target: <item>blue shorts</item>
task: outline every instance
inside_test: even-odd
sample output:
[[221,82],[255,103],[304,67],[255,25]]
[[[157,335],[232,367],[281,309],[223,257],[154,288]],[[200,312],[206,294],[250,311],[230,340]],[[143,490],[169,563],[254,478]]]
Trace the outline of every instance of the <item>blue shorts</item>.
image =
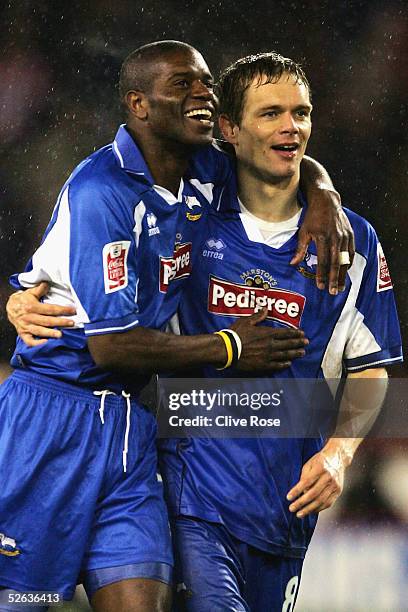
[[67,600],[73,596],[77,581],[81,578],[91,596],[98,588],[122,579],[144,577],[171,583],[172,555],[167,513],[162,494],[162,486],[157,479],[157,463],[155,443],[156,425],[153,415],[134,401],[118,395],[95,396],[91,390],[86,390],[32,373],[16,371],[0,387],[0,586],[19,591],[57,591]]
[[176,590],[174,608],[175,612],[224,612],[228,611],[241,612],[293,612],[299,586],[303,559],[280,557],[259,550],[233,537],[223,525],[208,522],[191,517],[180,516],[172,522],[175,556]]

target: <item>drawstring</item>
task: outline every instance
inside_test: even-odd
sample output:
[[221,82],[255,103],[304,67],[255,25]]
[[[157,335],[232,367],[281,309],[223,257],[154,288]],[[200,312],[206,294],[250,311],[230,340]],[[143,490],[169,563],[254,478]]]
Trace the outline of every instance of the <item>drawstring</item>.
[[122,397],[124,397],[126,401],[127,406],[126,419],[126,427],[125,434],[123,451],[122,455],[123,459],[123,467],[125,474],[126,472],[127,464],[128,442],[130,427],[130,419],[131,409],[130,394],[122,390]]
[[[127,410],[126,411],[126,426],[122,456],[123,470],[125,474],[127,471],[127,465],[128,443],[130,428],[131,405],[130,398],[130,394],[122,391],[121,395],[126,401]],[[107,389],[103,390],[93,391],[94,396],[100,396],[101,400],[100,401],[99,415],[102,425],[104,425],[104,417],[105,399],[107,395],[116,395],[115,393]]]
[[99,409],[99,414],[102,425],[104,424],[104,413],[105,399],[107,395],[115,395],[115,393],[109,390],[105,389],[106,390],[99,391],[95,391],[92,393],[96,396],[101,396],[100,408]]

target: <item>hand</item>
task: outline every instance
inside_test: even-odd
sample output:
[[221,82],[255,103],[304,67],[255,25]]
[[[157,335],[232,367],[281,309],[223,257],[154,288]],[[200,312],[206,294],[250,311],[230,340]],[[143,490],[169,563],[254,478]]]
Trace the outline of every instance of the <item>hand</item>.
[[242,344],[242,351],[241,356],[236,366],[238,370],[250,372],[259,371],[275,371],[284,369],[290,366],[292,360],[305,355],[305,347],[309,342],[304,336],[304,332],[297,329],[288,329],[267,327],[257,325],[266,319],[268,312],[266,308],[248,317],[241,318],[230,327],[239,334]]
[[[337,295],[338,291],[344,291],[346,274],[353,261],[355,252],[354,235],[351,225],[341,206],[340,197],[337,192],[326,189],[318,190],[319,196],[316,204],[310,203],[307,210],[304,221],[299,231],[298,245],[295,256],[290,263],[298,266],[304,258],[309,244],[312,240],[316,242],[318,260],[316,278],[316,284],[319,289],[324,289],[328,278],[330,294]],[[339,255],[340,251],[349,251],[350,264],[339,266]]]
[[[49,286],[45,281],[34,288],[12,294],[8,300],[6,308],[9,321],[15,327],[18,334],[27,345],[32,347],[40,345],[47,342],[46,338],[59,338],[63,335],[60,330],[52,329],[54,326],[61,327],[70,327],[75,324],[71,319],[67,319],[62,317],[76,314],[75,308],[44,303],[39,301],[49,291]],[[34,338],[35,335],[44,338],[39,340]]]
[[295,514],[298,518],[302,518],[312,513],[317,513],[332,506],[343,490],[345,469],[350,462],[345,460],[339,449],[331,450],[324,449],[316,454],[307,461],[302,469],[300,480],[288,493],[287,499],[292,502],[288,509]]

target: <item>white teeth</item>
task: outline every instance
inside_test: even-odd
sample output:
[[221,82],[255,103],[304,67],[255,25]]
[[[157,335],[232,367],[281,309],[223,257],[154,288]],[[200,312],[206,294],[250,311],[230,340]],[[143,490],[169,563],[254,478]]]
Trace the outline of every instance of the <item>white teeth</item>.
[[212,115],[211,111],[207,109],[195,109],[197,110],[193,110],[186,113],[184,114],[188,117],[201,116],[207,117],[205,118],[211,119]]

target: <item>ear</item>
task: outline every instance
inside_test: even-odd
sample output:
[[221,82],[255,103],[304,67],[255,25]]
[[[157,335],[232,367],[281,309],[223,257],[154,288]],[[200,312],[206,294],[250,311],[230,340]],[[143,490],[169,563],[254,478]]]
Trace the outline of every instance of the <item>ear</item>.
[[128,91],[125,97],[125,102],[130,114],[143,121],[147,120],[148,116],[148,103],[146,95],[142,92],[138,91]]
[[238,143],[239,126],[232,121],[227,115],[220,115],[218,121],[220,130],[222,134],[226,141],[233,145],[239,144]]

